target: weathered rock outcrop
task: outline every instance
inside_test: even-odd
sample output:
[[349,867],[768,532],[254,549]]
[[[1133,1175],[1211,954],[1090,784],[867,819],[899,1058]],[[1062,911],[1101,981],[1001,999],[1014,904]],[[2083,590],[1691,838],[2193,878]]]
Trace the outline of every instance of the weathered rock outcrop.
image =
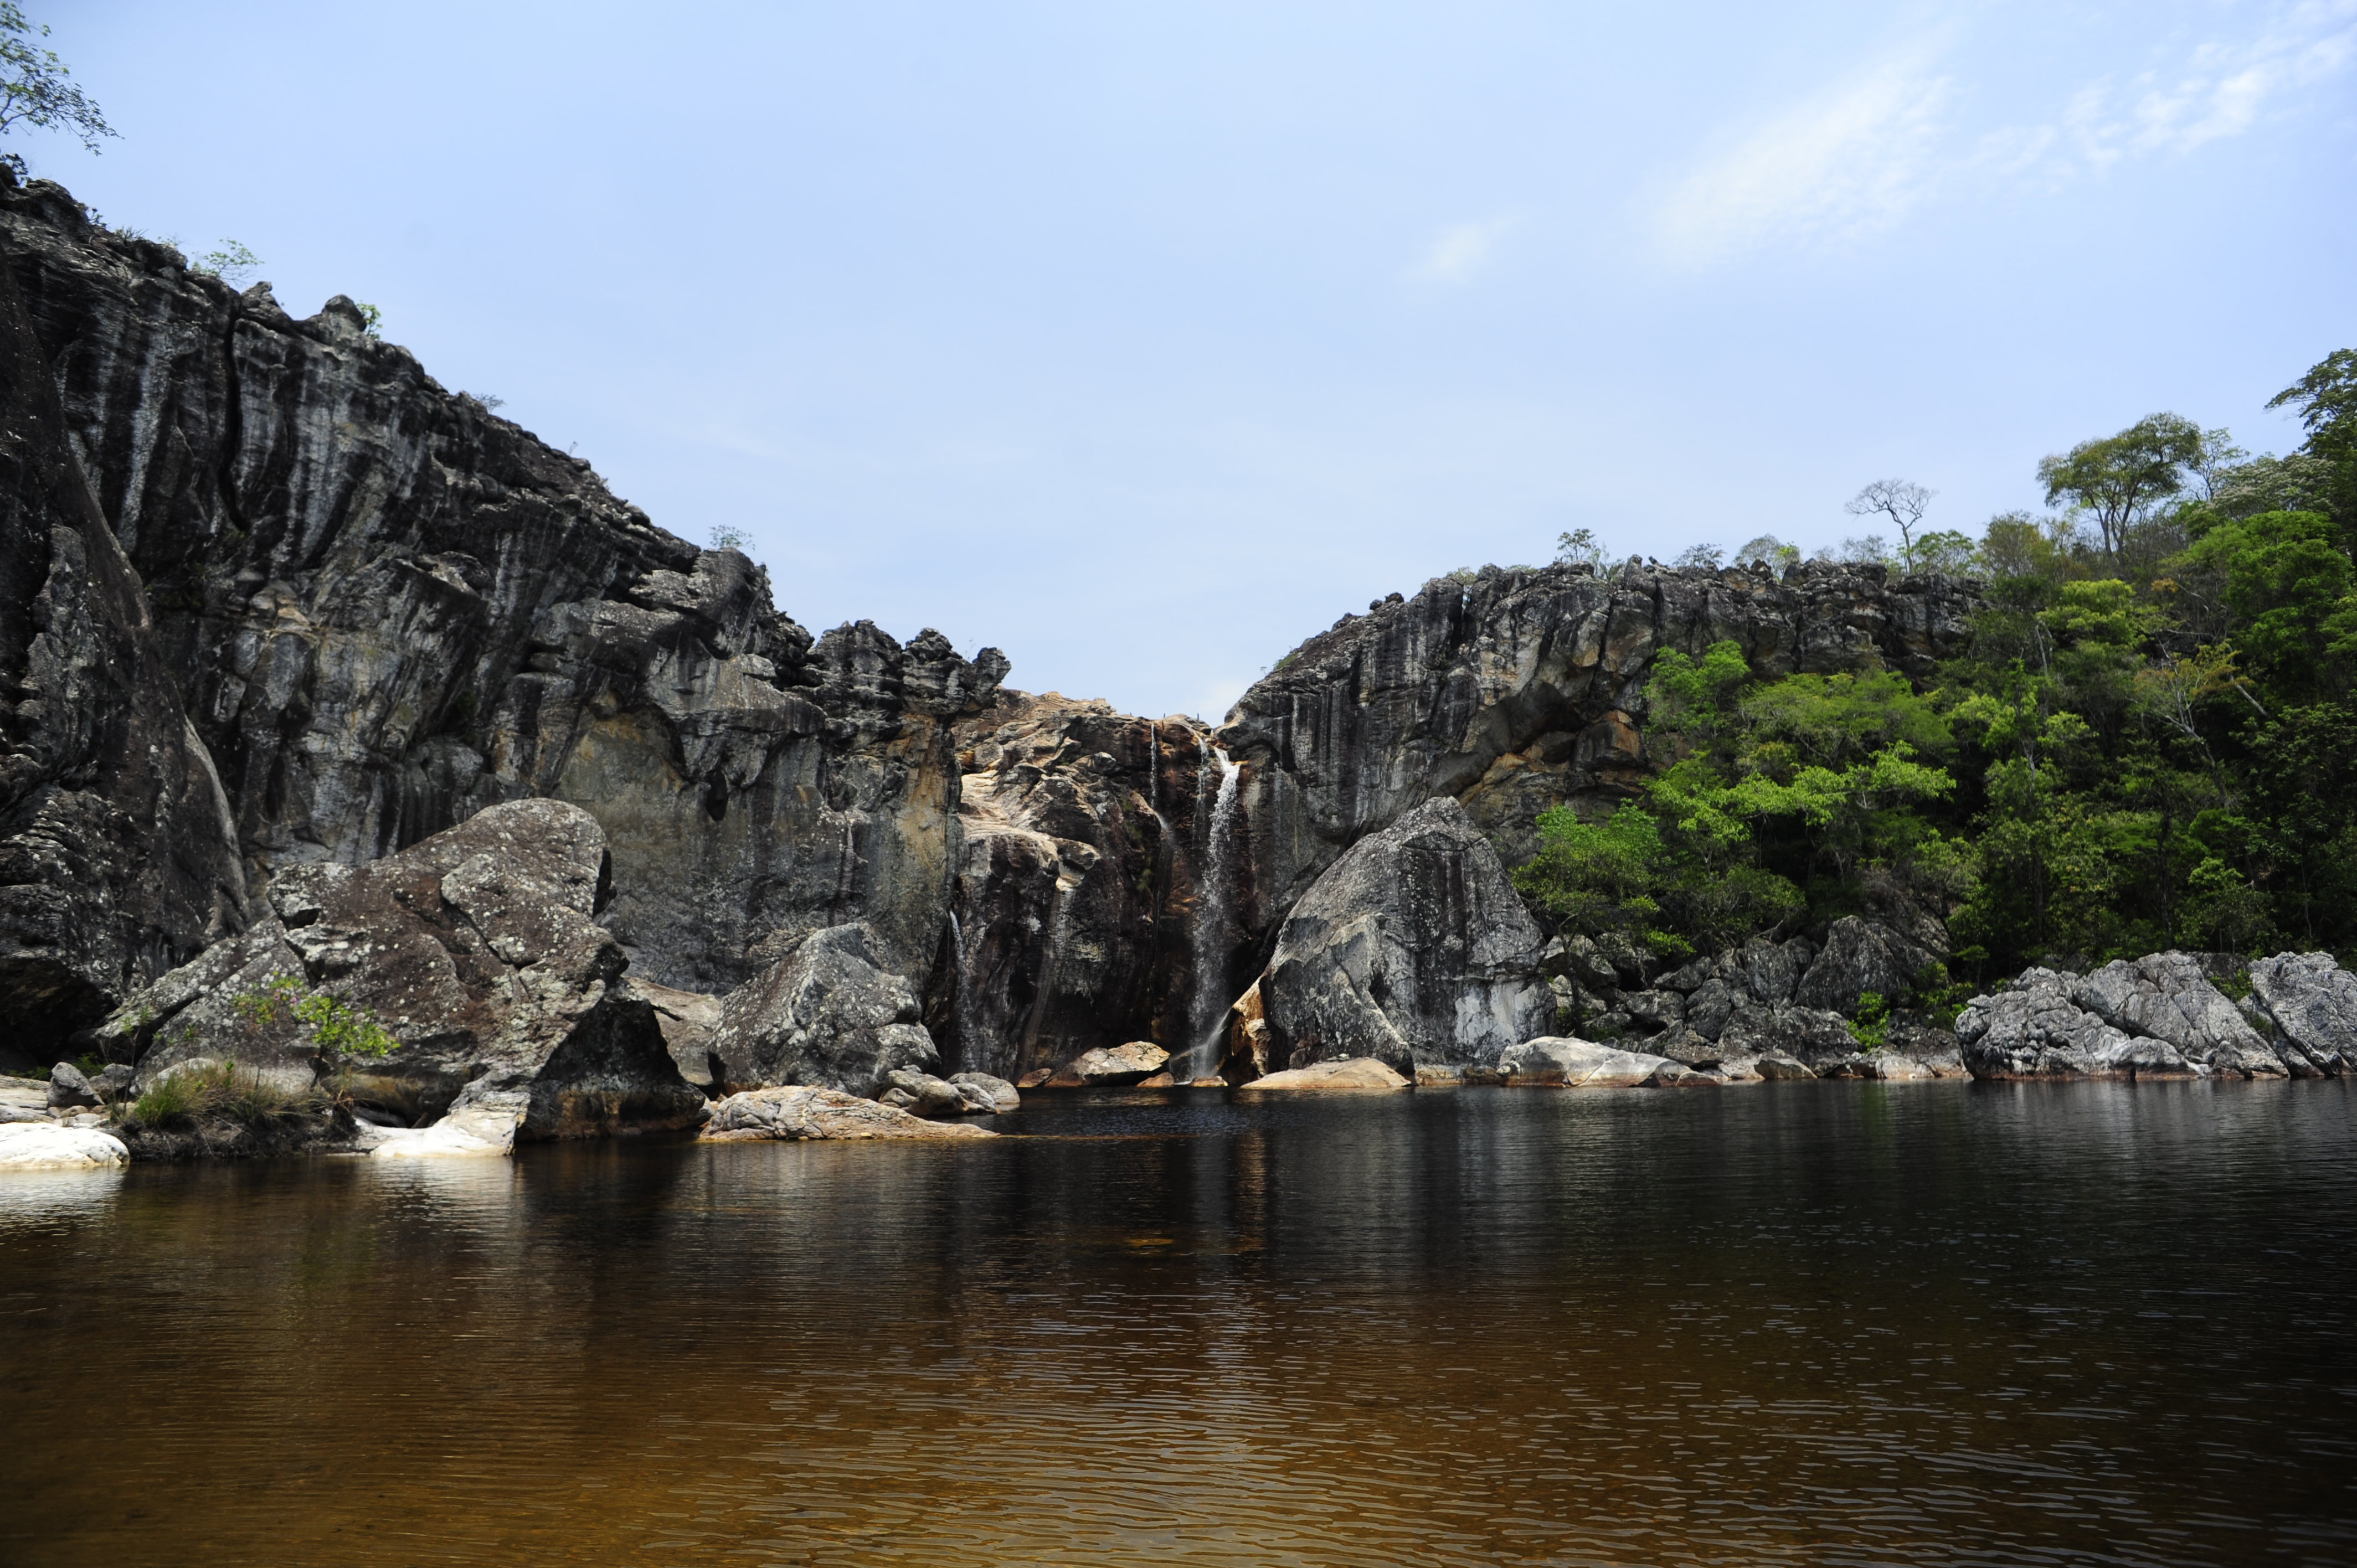
[[93,497],[45,353],[13,275],[0,279],[0,1071],[47,1063],[75,1031],[95,1021],[116,998],[243,926],[248,896],[226,799],[207,751],[189,724],[138,581]]
[[1546,940],[1511,886],[1495,853],[1455,800],[1428,801],[1394,824],[1362,840],[1337,861],[1289,913],[1277,933],[1274,954],[1258,987],[1275,1064],[1296,1069],[1326,1060],[1372,1057],[1409,1076],[1417,1065],[1494,1061],[1502,1051],[1541,1032],[1555,1006],[1538,968]]
[[2299,954],[2285,953],[2254,963],[2248,971],[2254,1014],[2268,1026],[2276,1050],[2294,1075],[2357,1075],[2357,976],[2339,967],[2328,953]]
[[2338,968],[2327,954],[2283,954],[2246,966],[2252,994],[2240,1009],[2219,990],[2212,977],[2243,974],[2246,965],[2229,955],[2201,955],[2174,951],[2113,962],[2084,977],[2040,968],[2029,969],[1993,995],[1974,997],[1955,1026],[1964,1061],[1975,1078],[2137,1078],[2333,1076],[2348,1072],[2357,1045],[2357,978]]
[[910,982],[887,968],[890,950],[865,923],[815,932],[725,999],[722,1024],[709,1045],[716,1079],[727,1094],[786,1085],[821,1086],[868,1099],[883,1090],[896,1070],[938,1065],[935,1044],[922,1025],[922,1004]]
[[[174,1071],[230,1060],[286,1092],[327,1086],[361,1111],[422,1127],[451,1115],[496,1122],[527,1138],[575,1137],[691,1124],[703,1114],[704,1096],[678,1075],[652,1008],[619,983],[628,958],[618,940],[594,921],[609,871],[602,831],[589,813],[558,801],[527,800],[494,807],[400,854],[360,866],[326,863],[284,867],[268,889],[267,913],[251,928],[133,995],[97,1032],[111,1058],[136,1061],[140,1089]],[[390,1053],[373,1058],[351,1032],[371,1024],[393,1036]]]
[[1675,571],[1633,563],[1602,576],[1578,566],[1482,573],[1473,583],[1437,578],[1412,598],[1393,597],[1310,639],[1243,696],[1216,741],[1244,766],[1243,809],[1249,823],[1248,929],[1261,932],[1282,918],[1349,846],[1432,798],[1454,797],[1511,861],[1527,857],[1535,811],[1563,800],[1613,800],[1643,779],[1646,764],[1637,732],[1652,657],[1664,647],[1698,654],[1717,640],[1735,640],[1760,676],[1889,668],[1921,676],[1964,646],[1972,598],[1967,584],[1936,576],[1889,581],[1884,568],[1807,564],[1777,579],[1760,570]]
[[[103,668],[116,700],[36,704],[80,732],[40,739],[29,781],[67,787],[21,802],[28,844],[16,883],[38,888],[16,982],[0,974],[0,1005],[75,1024],[229,929],[251,892],[295,865],[374,861],[505,800],[550,796],[584,805],[606,825],[619,893],[606,918],[647,980],[701,992],[733,987],[815,929],[866,921],[895,972],[923,976],[936,959],[959,850],[952,723],[988,701],[1006,662],[988,650],[969,664],[934,632],[903,646],[865,622],[815,639],[771,607],[766,575],[732,551],[698,551],[612,496],[588,467],[429,378],[406,349],[373,338],[348,299],[296,320],[259,285],[242,294],[188,270],[170,247],[101,229],[57,186],[0,182],[0,247],[32,328],[16,361],[47,356],[62,429],[14,493],[41,514],[19,527],[0,644],[27,648],[44,574],[73,587],[40,613],[88,650],[82,688]],[[136,576],[97,547],[66,477],[76,454]],[[101,875],[111,859],[154,869],[148,884],[114,887]],[[159,660],[138,665],[140,628],[150,615]],[[109,832],[140,841],[106,855],[81,848]],[[224,813],[237,854],[214,863]],[[183,702],[201,745],[181,746]]]
[[1207,841],[1204,732],[1182,718],[1150,721],[1114,713],[1105,703],[1001,691],[994,703],[958,725],[962,839],[949,962],[937,967],[928,1019],[949,1060],[1007,1078],[1143,1036],[1175,1045],[1189,1037],[1197,948],[1189,939],[1201,915],[1202,844]]

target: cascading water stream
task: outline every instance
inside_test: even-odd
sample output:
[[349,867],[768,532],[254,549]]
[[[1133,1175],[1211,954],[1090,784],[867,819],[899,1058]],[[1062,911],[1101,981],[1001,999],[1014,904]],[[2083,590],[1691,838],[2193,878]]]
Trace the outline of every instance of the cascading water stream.
[[1228,929],[1233,917],[1231,902],[1234,832],[1240,790],[1241,767],[1205,738],[1204,745],[1206,765],[1216,756],[1222,773],[1199,874],[1201,885],[1193,934],[1194,999],[1190,1020],[1193,1044],[1175,1079],[1182,1083],[1215,1071],[1221,1060],[1226,1011],[1231,999],[1224,993]]
[[949,927],[953,956],[952,1006],[957,1033],[959,1067],[961,1070],[987,1071],[990,1066],[981,1056],[981,1043],[973,1015],[971,983],[968,961],[957,913],[952,909],[949,915]]

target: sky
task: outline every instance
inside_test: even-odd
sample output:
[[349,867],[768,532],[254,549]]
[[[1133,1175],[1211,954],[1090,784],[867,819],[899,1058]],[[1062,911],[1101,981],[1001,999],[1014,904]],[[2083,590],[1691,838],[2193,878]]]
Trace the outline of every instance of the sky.
[[2040,505],[2037,459],[2165,408],[2283,452],[2299,431],[2264,403],[2357,329],[2357,0],[1741,4],[1024,3],[1020,0],[634,6],[414,1],[400,6],[25,0],[119,134],[97,156],[38,132],[10,143],[108,220],[200,252],[236,239],[297,316],[340,292],[370,303],[444,386],[482,393],[687,540],[740,531],[786,611],[816,631],[856,618],[1006,651],[1013,686],[1215,718],[1277,657],[1340,616],[1456,567],[1544,562],[1564,531],[1589,528],[1620,558],[1774,534],[1811,550],[1862,531],[1842,504],[1870,479],[1902,477],[1935,490],[1928,523],[1975,532],[1995,512]]

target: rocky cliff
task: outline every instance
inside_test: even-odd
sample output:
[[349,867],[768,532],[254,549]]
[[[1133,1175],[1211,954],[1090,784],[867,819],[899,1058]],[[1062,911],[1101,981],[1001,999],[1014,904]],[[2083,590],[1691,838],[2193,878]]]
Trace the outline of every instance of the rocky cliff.
[[[1544,806],[1622,799],[1646,778],[1644,682],[1654,653],[1735,641],[1760,676],[1886,668],[1921,677],[1966,639],[1973,585],[1866,567],[1488,569],[1381,600],[1301,645],[1217,727],[1000,689],[1007,665],[992,649],[965,660],[931,630],[904,645],[866,621],[815,637],[775,608],[767,573],[733,550],[698,550],[613,496],[587,466],[434,380],[339,297],[306,320],[189,269],[171,248],[102,229],[56,186],[0,184],[0,363],[9,411],[0,677],[10,751],[0,764],[0,1000],[23,1050],[41,1060],[157,979],[275,920],[257,940],[308,952],[281,908],[328,868],[383,862],[504,803],[547,799],[589,813],[611,865],[596,918],[630,972],[597,979],[655,1019],[683,1082],[713,1093],[802,1080],[858,1093],[920,1068],[1015,1077],[1137,1038],[1160,1042],[1177,1068],[1251,1072],[1375,1053],[1403,1068],[1493,1060],[1517,1036],[1573,1016],[1690,1062],[1782,1048],[1825,1067],[1850,1048],[1836,1012],[1944,953],[1942,932],[1848,919],[1813,943],[1712,958],[1673,974],[1544,942],[1504,881]],[[138,1002],[104,1031],[117,1052],[146,1053]],[[307,959],[306,983],[343,983]]]
[[0,969],[0,995],[29,1051],[45,1051],[140,981],[237,925],[283,866],[381,858],[502,800],[544,796],[583,804],[605,825],[620,890],[607,920],[642,977],[700,991],[728,989],[813,930],[864,919],[898,968],[925,976],[938,959],[959,843],[952,723],[989,701],[1006,662],[992,650],[969,661],[930,631],[905,646],[865,622],[815,638],[773,608],[766,574],[732,551],[699,551],[613,496],[587,466],[431,379],[405,349],[373,338],[349,299],[296,320],[260,285],[241,294],[188,269],[170,247],[103,230],[57,186],[0,184],[0,247],[12,284],[1,327],[16,420],[5,637],[22,709],[15,886],[28,888]]

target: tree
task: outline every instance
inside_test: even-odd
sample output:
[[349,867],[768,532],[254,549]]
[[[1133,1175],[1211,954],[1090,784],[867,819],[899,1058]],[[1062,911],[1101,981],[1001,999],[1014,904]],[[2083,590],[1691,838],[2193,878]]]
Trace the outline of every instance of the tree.
[[1844,510],[1854,516],[1866,517],[1878,514],[1888,516],[1901,534],[1900,559],[1911,567],[1914,560],[1913,529],[1918,526],[1935,491],[1904,479],[1888,478],[1872,481],[1846,504]]
[[1787,544],[1772,534],[1762,534],[1744,543],[1735,553],[1735,559],[1739,563],[1760,562],[1780,573],[1797,564],[1802,557],[1798,546]]
[[1717,570],[1722,564],[1726,553],[1723,547],[1706,543],[1698,543],[1686,547],[1676,558],[1673,565],[1682,569]]
[[2357,349],[2338,349],[2311,368],[2298,382],[2278,393],[2267,405],[2271,409],[2290,405],[2298,407],[2308,435],[2304,454],[2329,466],[2330,475],[2322,486],[2323,498],[2346,539],[2357,527]]
[[2186,488],[2186,471],[2208,457],[2208,436],[2197,424],[2177,414],[2155,413],[2113,436],[2083,442],[2066,453],[2042,458],[2037,469],[2050,505],[2065,503],[2092,516],[2097,526],[2105,557],[2115,561],[2132,529],[2147,521],[2160,504],[2180,494]]
[[[106,123],[99,107],[70,81],[70,72],[58,55],[30,40],[48,36],[48,27],[29,22],[14,0],[0,0],[0,135],[18,125],[65,130],[93,154],[100,152],[100,138],[117,134]],[[28,172],[22,156],[0,152],[0,158],[20,179]]]
[[1606,560],[1606,547],[1589,528],[1581,528],[1559,535],[1557,563],[1566,564],[1585,564],[1599,570]]

